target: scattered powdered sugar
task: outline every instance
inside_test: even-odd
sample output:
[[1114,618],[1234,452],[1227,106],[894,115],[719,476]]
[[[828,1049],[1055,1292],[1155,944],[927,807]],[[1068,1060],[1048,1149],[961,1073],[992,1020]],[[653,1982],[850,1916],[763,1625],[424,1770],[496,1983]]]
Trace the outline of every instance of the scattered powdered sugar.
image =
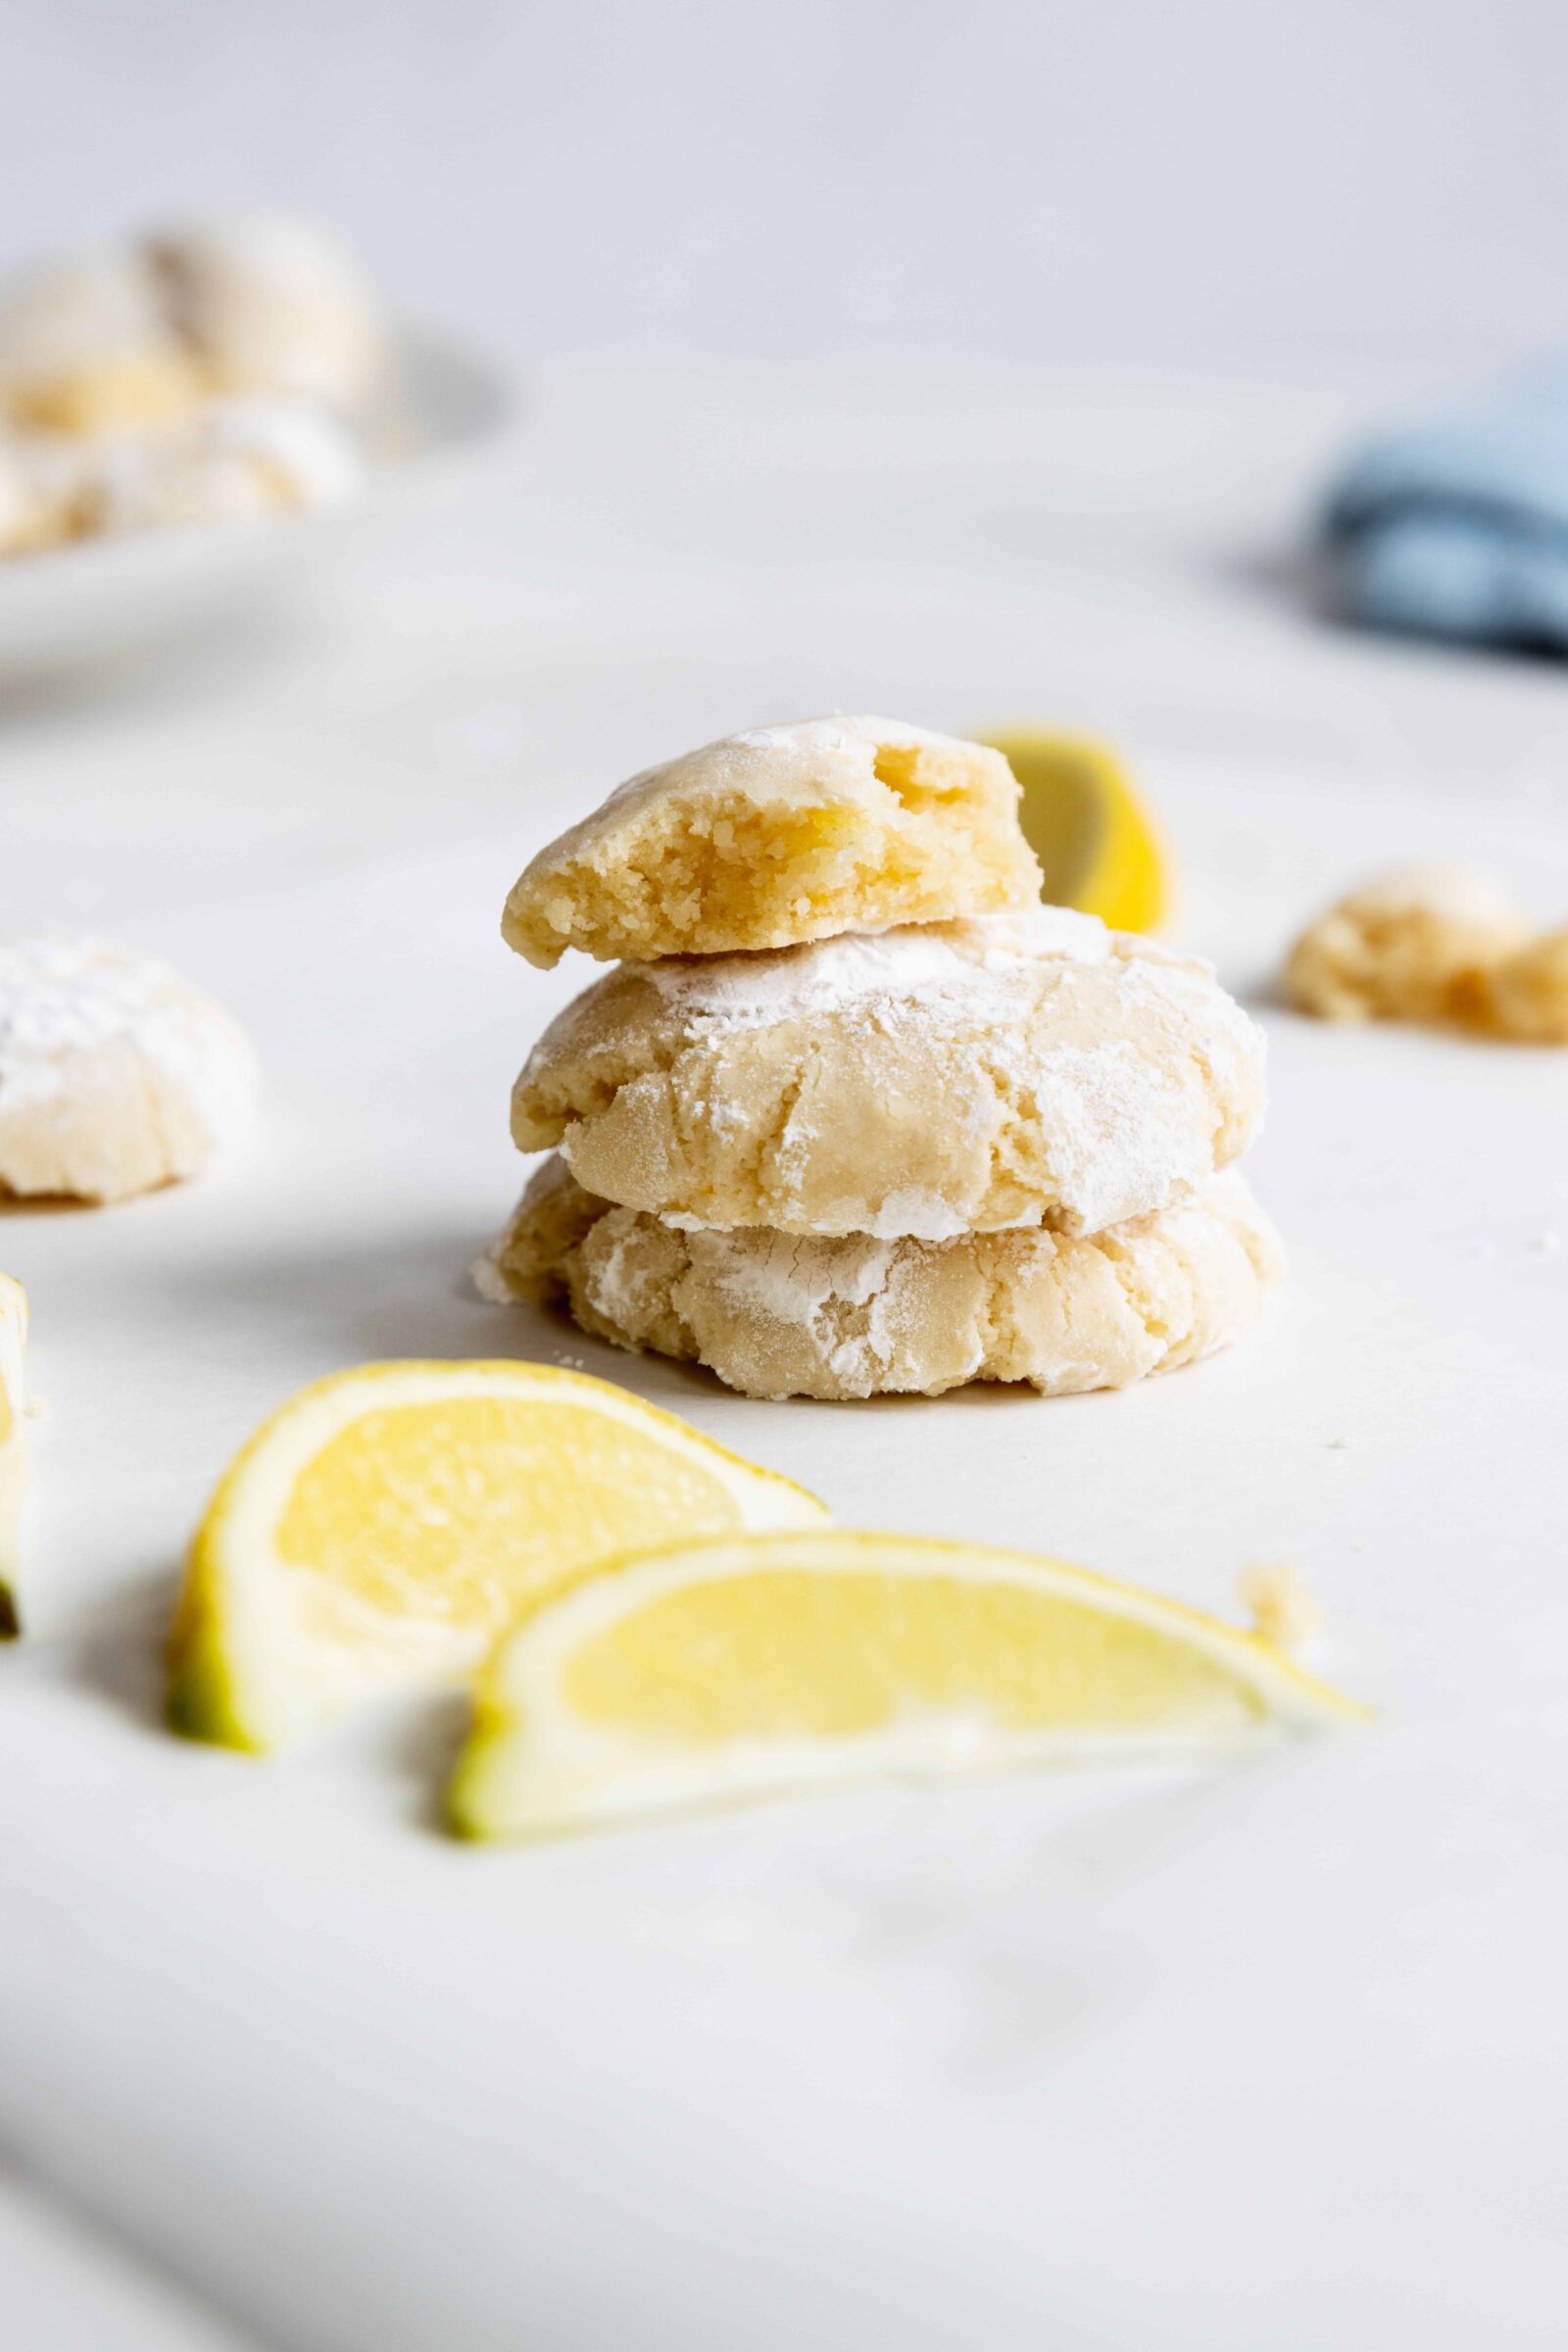
[[64,1092],[71,1082],[70,1062],[76,1055],[127,1045],[154,1070],[179,1088],[216,1144],[237,1131],[249,1114],[255,1073],[249,1050],[228,1018],[160,962],[98,940],[66,934],[46,933],[0,939],[0,1118]]
[[866,998],[906,998],[959,985],[972,990],[978,976],[1007,975],[1052,958],[1102,963],[1111,955],[1111,936],[1098,918],[1068,909],[1044,906],[942,925],[904,925],[876,934],[847,933],[808,944],[774,951],[708,957],[675,957],[624,967],[627,973],[652,984],[672,1005],[695,1014],[769,1018],[796,1011],[819,1011]]

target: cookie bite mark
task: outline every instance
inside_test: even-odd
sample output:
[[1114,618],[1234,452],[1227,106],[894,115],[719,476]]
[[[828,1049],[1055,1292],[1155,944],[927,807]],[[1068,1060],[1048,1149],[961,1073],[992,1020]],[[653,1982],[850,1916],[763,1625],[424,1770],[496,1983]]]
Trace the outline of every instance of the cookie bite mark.
[[1039,901],[1042,875],[1017,823],[1018,786],[1002,754],[896,722],[864,717],[832,717],[739,733],[629,780],[594,814],[538,854],[511,893],[502,922],[507,943],[535,964],[553,965],[569,946],[602,960],[649,961],[673,956],[726,954],[1026,906]]

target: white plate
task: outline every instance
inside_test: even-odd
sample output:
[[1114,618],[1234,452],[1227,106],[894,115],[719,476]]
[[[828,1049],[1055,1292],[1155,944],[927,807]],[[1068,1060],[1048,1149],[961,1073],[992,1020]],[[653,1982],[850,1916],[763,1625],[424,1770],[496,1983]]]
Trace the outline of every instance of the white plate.
[[265,523],[145,531],[114,539],[78,542],[0,564],[0,674],[19,674],[91,661],[179,633],[198,631],[234,608],[275,590],[343,536],[393,508],[402,492],[506,434],[520,413],[515,386],[498,367],[441,337],[406,326],[398,331],[388,395],[367,429],[373,460],[365,494],[347,507]]

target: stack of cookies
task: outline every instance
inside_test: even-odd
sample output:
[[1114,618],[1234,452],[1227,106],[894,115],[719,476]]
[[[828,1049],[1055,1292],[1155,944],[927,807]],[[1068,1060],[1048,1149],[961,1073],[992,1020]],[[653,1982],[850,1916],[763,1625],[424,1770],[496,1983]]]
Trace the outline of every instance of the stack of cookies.
[[1124,1385],[1222,1348],[1254,1324],[1281,1272],[1280,1245],[1232,1163],[1255,1134],[1264,1102],[1262,1036],[1202,964],[1040,901],[1041,872],[1018,825],[1016,780],[999,753],[881,719],[837,716],[739,734],[635,778],[530,864],[508,900],[504,935],[531,962],[551,966],[568,946],[617,965],[554,1020],[514,1088],[513,1134],[522,1152],[551,1152],[479,1272],[487,1296],[564,1299],[582,1329],[620,1346],[701,1362],[751,1396],[857,1398],[894,1392],[936,1394],[975,1379],[1025,1383],[1048,1395]]

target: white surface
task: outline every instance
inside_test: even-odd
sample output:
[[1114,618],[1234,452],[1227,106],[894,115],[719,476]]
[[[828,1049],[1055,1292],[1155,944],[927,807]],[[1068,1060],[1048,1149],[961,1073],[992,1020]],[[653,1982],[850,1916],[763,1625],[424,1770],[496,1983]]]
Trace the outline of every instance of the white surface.
[[0,2274],[3,2278],[6,2340],[24,2352],[245,2352],[244,2340],[211,2313],[199,2311],[187,2297],[134,2260],[122,2247],[111,2245],[19,2179],[0,2158]]
[[405,329],[396,344],[388,393],[387,448],[374,447],[365,481],[344,503],[281,516],[189,527],[133,529],[115,536],[78,540],[0,564],[0,674],[22,674],[150,647],[171,636],[200,634],[236,610],[297,591],[303,574],[336,550],[347,532],[364,537],[406,499],[516,425],[519,392],[491,364],[440,339]]
[[1339,348],[1505,350],[1561,337],[1568,263],[1568,161],[1559,99],[1568,72],[1568,12],[1548,0],[798,0],[786,11],[687,1],[381,0],[374,8],[294,0],[9,0],[6,43],[26,101],[9,110],[0,161],[0,260],[48,235],[79,237],[211,204],[286,201],[318,211],[357,235],[408,307],[519,353],[652,344],[774,354],[894,348],[1164,361]]
[[[39,1635],[0,1665],[0,2138],[282,2352],[834,2349],[895,2338],[910,2352],[1320,2352],[1329,2344],[1526,2352],[1560,2335],[1561,1805],[1568,1057],[1323,1030],[1271,1011],[1274,1109],[1251,1165],[1296,1257],[1291,1303],[1260,1344],[1135,1393],[1049,1403],[998,1391],[874,1406],[758,1405],[468,1296],[463,1270],[514,1190],[506,1092],[541,1017],[586,975],[530,973],[497,942],[499,902],[529,850],[613,777],[729,726],[844,704],[952,727],[1031,713],[1108,729],[1137,758],[1186,857],[1187,937],[1250,994],[1314,901],[1385,857],[1481,856],[1546,916],[1568,909],[1568,707],[1555,669],[1438,659],[1325,632],[1271,582],[1268,549],[1341,430],[1402,385],[702,370],[549,374],[534,472],[423,520],[314,609],[194,672],[140,671],[13,702],[5,719],[0,914],[90,919],[182,961],[253,1027],[270,1080],[260,1138],[207,1184],[110,1213],[0,1216],[0,1254],[34,1294]],[[180,1746],[156,1729],[157,1646],[185,1535],[230,1446],[298,1380],[363,1356],[507,1349],[582,1359],[816,1488],[844,1517],[1044,1546],[1223,1609],[1245,1560],[1291,1558],[1328,1613],[1323,1667],[1387,1709],[1379,1730],[1235,1773],[1087,1777],[818,1801],[526,1853],[455,1849],[428,1827],[455,1709],[420,1710],[272,1767]]]

